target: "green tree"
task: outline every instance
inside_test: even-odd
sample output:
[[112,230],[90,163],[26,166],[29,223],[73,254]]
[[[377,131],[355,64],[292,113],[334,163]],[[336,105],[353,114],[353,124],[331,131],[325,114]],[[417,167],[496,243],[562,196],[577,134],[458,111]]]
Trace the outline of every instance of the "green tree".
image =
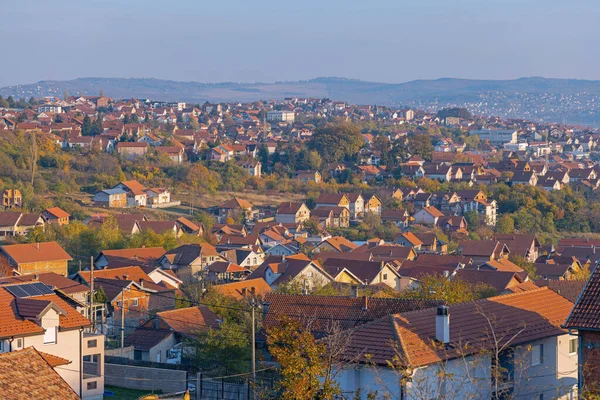
[[251,347],[248,333],[243,326],[231,321],[224,321],[218,329],[209,329],[205,331],[198,332],[196,339],[192,342],[196,349],[195,358],[195,364],[210,375],[212,374],[218,376],[245,373],[250,370],[251,364]]
[[510,215],[506,214],[503,214],[497,221],[495,228],[496,232],[500,234],[510,234],[514,233],[515,229],[515,224],[513,219]]
[[431,160],[431,157],[434,150],[434,147],[431,141],[431,136],[427,134],[411,134],[408,139],[408,150],[411,155],[417,155],[426,160]]
[[325,127],[316,129],[309,143],[309,148],[316,151],[320,154],[324,161],[330,163],[354,156],[365,143],[358,126],[348,123],[328,123]]
[[534,263],[528,261],[523,257],[519,255],[513,255],[508,258],[511,262],[525,270],[528,274],[531,280],[536,279],[538,278],[537,273],[537,271]]
[[92,134],[92,123],[90,118],[89,115],[86,114],[83,120],[82,128],[82,132],[81,130],[83,136],[91,136]]

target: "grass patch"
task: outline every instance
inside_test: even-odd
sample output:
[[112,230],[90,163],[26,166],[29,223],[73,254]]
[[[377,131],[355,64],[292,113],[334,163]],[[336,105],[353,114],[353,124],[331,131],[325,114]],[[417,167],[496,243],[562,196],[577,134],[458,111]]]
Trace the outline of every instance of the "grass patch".
[[162,391],[153,391],[130,389],[105,385],[105,391],[109,391],[114,393],[114,396],[103,396],[104,400],[137,400],[139,397],[150,394],[161,394]]

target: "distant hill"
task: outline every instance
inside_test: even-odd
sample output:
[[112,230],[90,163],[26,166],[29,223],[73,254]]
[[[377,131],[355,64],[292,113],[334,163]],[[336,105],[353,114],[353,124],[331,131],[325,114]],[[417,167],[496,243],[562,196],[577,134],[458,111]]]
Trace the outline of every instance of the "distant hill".
[[289,97],[324,97],[356,104],[374,104],[396,106],[408,105],[428,109],[454,105],[466,106],[476,113],[497,115],[505,117],[520,117],[559,121],[566,120],[600,122],[600,114],[596,107],[600,107],[600,81],[528,77],[511,80],[478,80],[447,78],[432,80],[418,80],[397,84],[370,82],[343,78],[318,78],[306,81],[266,83],[213,83],[183,82],[146,78],[82,78],[66,81],[42,81],[32,84],[11,86],[0,88],[0,95],[30,98],[50,95],[61,97],[65,89],[74,94],[97,95],[102,89],[107,96],[114,98],[148,98],[154,100],[178,100],[197,103],[265,100]]

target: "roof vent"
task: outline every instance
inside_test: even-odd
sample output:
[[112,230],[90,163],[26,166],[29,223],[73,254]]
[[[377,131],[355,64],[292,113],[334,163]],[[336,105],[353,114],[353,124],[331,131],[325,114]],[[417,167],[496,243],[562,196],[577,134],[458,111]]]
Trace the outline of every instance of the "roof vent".
[[450,340],[449,333],[449,309],[446,305],[441,305],[437,307],[436,314],[436,340],[445,345],[448,345]]

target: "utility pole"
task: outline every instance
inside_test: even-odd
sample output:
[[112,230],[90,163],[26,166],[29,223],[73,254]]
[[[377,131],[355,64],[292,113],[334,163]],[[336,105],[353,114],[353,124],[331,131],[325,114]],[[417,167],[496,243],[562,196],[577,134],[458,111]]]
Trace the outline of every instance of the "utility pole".
[[95,333],[95,321],[94,298],[94,274],[93,276],[94,268],[94,257],[92,256],[89,258],[91,259],[90,266],[90,313],[89,317],[92,324],[92,333]]
[[255,310],[257,305],[254,297],[251,301],[251,305],[252,313],[251,311],[252,319],[252,324],[251,331],[252,339],[251,337],[252,349],[252,365],[251,369],[252,377],[252,399],[256,399],[256,354],[255,331]]
[[124,287],[122,291],[121,302],[121,349],[125,348],[124,347],[124,332],[125,312],[125,306],[124,295],[125,289]]

